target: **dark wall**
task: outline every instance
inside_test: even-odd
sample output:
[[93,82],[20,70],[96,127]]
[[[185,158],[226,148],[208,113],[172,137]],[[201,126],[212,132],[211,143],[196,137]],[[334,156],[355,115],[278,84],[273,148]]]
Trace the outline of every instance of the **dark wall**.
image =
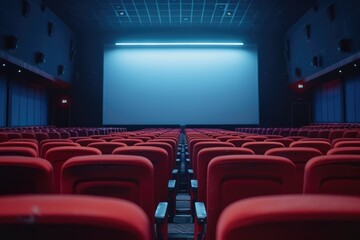
[[79,42],[82,44],[79,44],[76,65],[77,73],[76,71],[71,93],[72,97],[71,116],[71,126],[102,126],[102,97],[103,89],[102,91],[103,75],[103,54],[104,44],[103,39],[98,35],[84,34],[78,36]]
[[4,75],[0,74],[0,127],[5,127],[6,125],[6,114],[7,110],[6,106],[7,98],[7,83],[6,79]]
[[[354,0],[323,0],[318,1],[317,8],[312,8],[300,19],[291,28],[287,33],[287,37],[289,53],[290,58],[288,63],[289,81],[292,83],[301,80],[330,66],[337,63],[346,58],[360,51],[360,33],[359,29],[360,17],[360,1]],[[348,39],[350,43],[348,51],[338,51],[339,42],[342,39]],[[313,56],[319,56],[321,60],[320,66],[311,66]],[[334,5],[334,19],[330,21],[328,7]],[[310,25],[310,36],[307,40],[305,26]],[[301,69],[301,76],[295,76],[295,68]],[[285,40],[285,46],[287,45]]]
[[[309,86],[308,92],[312,92],[312,96],[313,122],[358,122],[360,119],[360,107],[359,100],[356,93],[359,89],[360,79],[360,73],[358,65],[358,58],[360,50],[360,32],[358,28],[360,21],[360,1],[351,0],[347,1],[335,0],[323,0],[318,2],[315,8],[310,9],[288,32],[285,40],[285,44],[288,48],[289,61],[287,66],[288,70],[290,83],[305,80],[305,87]],[[313,59],[314,57],[318,57],[319,63],[317,67]],[[300,70],[301,74],[296,76],[295,72],[296,67]],[[309,37],[306,36],[306,26],[309,25]],[[345,42],[345,46],[340,44]],[[349,63],[343,66],[345,62]]]
[[[49,9],[42,5],[40,0],[31,0],[27,1],[19,0],[2,0],[0,3],[0,54],[6,58],[12,58],[15,64],[3,66],[3,60],[1,63],[1,72],[0,91],[1,95],[0,112],[0,126],[16,126],[39,125],[45,125],[49,124],[48,117],[48,91],[49,86],[45,86],[43,78],[36,74],[40,72],[54,79],[58,79],[71,84],[73,73],[73,61],[70,57],[71,48],[74,44],[72,31],[52,12]],[[18,73],[16,69],[17,64],[33,70],[31,74],[22,71],[22,73]],[[41,63],[37,63],[35,55],[41,51],[45,56],[45,62]],[[9,36],[15,37],[17,46],[14,50],[9,48]],[[63,74],[58,74],[58,65],[63,65],[65,70]],[[24,16],[25,8],[24,2],[28,2],[28,6],[27,16]],[[52,23],[54,27],[52,33],[49,35],[49,23]],[[41,84],[37,79],[38,77],[42,79]]]
[[280,31],[270,31],[268,32],[264,31],[258,38],[258,42],[259,80],[260,124],[263,127],[275,127],[288,126],[290,123],[290,115],[291,95],[289,91],[285,61],[282,49],[283,49],[283,44],[284,32]]
[[[27,17],[23,17],[23,0],[2,0],[0,3],[0,33],[1,39],[0,50],[12,56],[38,68],[53,76],[58,77],[62,80],[70,83],[72,78],[73,64],[70,58],[70,48],[73,37],[72,31],[48,8],[42,11],[40,0],[34,0],[28,1],[30,4],[30,9]],[[18,39],[17,43],[18,47],[14,49],[7,50],[7,39],[9,35],[14,36]],[[42,51],[45,55],[46,62],[38,65],[35,60],[35,54]],[[65,73],[59,77],[57,70],[58,65],[63,65],[65,68]],[[48,33],[48,22],[54,23],[54,30],[51,37]]]

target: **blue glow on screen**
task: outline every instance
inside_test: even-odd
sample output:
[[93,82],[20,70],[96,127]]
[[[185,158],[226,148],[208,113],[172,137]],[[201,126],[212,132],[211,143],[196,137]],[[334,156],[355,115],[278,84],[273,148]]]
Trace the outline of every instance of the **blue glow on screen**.
[[126,124],[229,124],[259,124],[258,83],[258,70],[257,49],[253,45],[239,48],[188,48],[184,47],[180,48],[163,47],[159,48],[141,48],[111,47],[105,48],[104,57],[103,113],[103,124],[107,125]]

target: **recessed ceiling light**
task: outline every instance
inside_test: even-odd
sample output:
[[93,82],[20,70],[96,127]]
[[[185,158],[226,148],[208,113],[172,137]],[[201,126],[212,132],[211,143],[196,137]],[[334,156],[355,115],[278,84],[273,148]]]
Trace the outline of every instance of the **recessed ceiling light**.
[[121,11],[119,14],[122,16],[125,15],[125,12]]
[[340,68],[339,73],[342,73],[342,70]]
[[188,21],[189,20],[186,16],[184,19],[184,21]]
[[1,65],[4,67],[7,65],[4,63]]
[[354,67],[357,67],[357,64],[355,62]]
[[230,16],[232,15],[232,12],[227,12],[227,15]]
[[20,70],[19,68],[18,73],[21,73],[21,69]]

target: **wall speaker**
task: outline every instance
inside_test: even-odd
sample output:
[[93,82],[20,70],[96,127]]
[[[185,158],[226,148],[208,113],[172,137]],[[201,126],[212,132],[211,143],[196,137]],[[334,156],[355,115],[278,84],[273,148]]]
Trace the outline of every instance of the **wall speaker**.
[[22,12],[24,17],[28,17],[31,9],[31,5],[29,1],[25,0],[23,2],[23,7],[22,5],[23,9],[22,10],[24,11]]
[[311,26],[309,23],[307,26],[306,24],[304,31],[305,29],[305,36],[308,41],[311,37]]
[[350,52],[351,50],[351,43],[350,39],[342,38],[344,39],[341,39],[338,43],[338,50],[341,52]]
[[55,26],[53,22],[48,22],[48,34],[50,37],[53,36],[55,30]]
[[35,61],[37,64],[41,64],[45,62],[46,62],[45,55],[43,52],[37,52],[35,55]]
[[333,4],[327,7],[327,12],[328,20],[331,22],[335,20],[335,5]]
[[62,65],[58,65],[57,71],[58,75],[63,75],[65,72],[64,66]]
[[315,67],[321,67],[322,65],[322,60],[321,56],[313,56],[311,61],[311,65]]
[[16,50],[14,49],[18,48],[18,41],[17,37],[13,36],[14,35],[10,35],[6,37],[6,41],[7,49],[10,50]]

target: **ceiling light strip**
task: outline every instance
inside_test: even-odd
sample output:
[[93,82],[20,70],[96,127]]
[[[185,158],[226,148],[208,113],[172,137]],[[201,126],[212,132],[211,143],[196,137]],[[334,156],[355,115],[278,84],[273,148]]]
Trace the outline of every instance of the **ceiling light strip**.
[[241,42],[141,42],[143,43],[132,42],[128,43],[124,42],[118,42],[114,44],[117,46],[241,46],[245,45]]

